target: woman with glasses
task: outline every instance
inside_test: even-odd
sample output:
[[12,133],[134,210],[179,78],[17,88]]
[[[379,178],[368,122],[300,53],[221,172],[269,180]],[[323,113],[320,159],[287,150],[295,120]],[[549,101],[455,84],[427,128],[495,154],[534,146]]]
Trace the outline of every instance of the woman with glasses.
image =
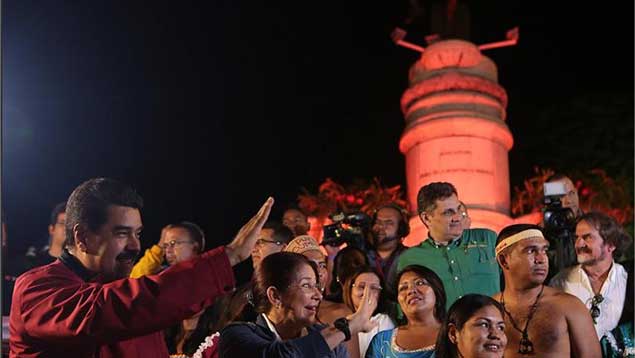
[[375,328],[368,332],[360,332],[346,343],[350,358],[365,357],[369,345],[372,339],[378,332],[393,329],[394,325],[393,321],[388,315],[386,309],[386,301],[384,296],[383,283],[379,275],[371,267],[366,267],[360,269],[352,274],[345,282],[343,292],[343,298],[344,302],[351,312],[355,312],[359,307],[362,301],[365,288],[370,286],[370,292],[376,303],[371,320],[376,323]]
[[318,281],[317,267],[303,255],[289,252],[274,253],[263,260],[256,271],[254,293],[258,315],[256,322],[242,322],[232,323],[222,330],[219,343],[219,357],[348,357],[347,351],[341,343],[362,331],[370,331],[374,325],[370,320],[371,313],[376,304],[368,286],[363,296],[363,302],[355,313],[337,320],[333,326],[325,326],[317,323],[316,315],[322,296]]
[[380,332],[373,338],[366,354],[366,358],[392,357],[401,358],[428,358],[433,356],[438,333],[445,317],[445,306],[446,300],[444,287],[439,277],[433,271],[423,266],[411,264],[398,273],[396,290],[398,303],[405,316],[406,324],[390,330]]

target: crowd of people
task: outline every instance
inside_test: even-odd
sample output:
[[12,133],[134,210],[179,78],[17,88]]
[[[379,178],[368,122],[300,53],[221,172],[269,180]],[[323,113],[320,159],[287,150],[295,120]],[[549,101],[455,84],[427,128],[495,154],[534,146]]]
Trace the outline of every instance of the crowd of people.
[[[322,245],[309,234],[309,218],[297,207],[288,208],[278,222],[269,216],[275,201],[270,197],[227,245],[207,250],[205,233],[197,224],[185,221],[165,225],[158,240],[141,255],[142,197],[125,183],[105,178],[90,179],[78,186],[64,203],[57,204],[51,216],[49,246],[27,251],[23,273],[16,279],[10,309],[10,357],[393,357],[424,358],[466,357],[626,357],[635,355],[633,331],[633,262],[616,262],[632,239],[614,219],[602,213],[580,211],[574,185],[565,175],[551,178],[571,185],[571,190],[562,197],[562,206],[571,208],[577,218],[570,243],[563,246],[575,260],[558,272],[550,270],[552,240],[538,224],[513,224],[496,233],[486,228],[472,228],[467,208],[452,183],[434,182],[420,188],[417,198],[417,215],[428,230],[428,238],[410,249],[402,244],[409,231],[409,212],[392,202],[374,211],[364,247]],[[232,268],[251,257],[253,276],[245,282],[237,282]]]

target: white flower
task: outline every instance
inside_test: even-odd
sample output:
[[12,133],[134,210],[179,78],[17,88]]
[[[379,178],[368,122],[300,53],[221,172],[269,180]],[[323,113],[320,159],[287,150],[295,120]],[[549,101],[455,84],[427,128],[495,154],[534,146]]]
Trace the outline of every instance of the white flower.
[[192,358],[202,358],[202,353],[208,348],[212,347],[213,345],[213,339],[220,336],[220,332],[217,332],[205,338],[205,339],[200,345],[197,350],[193,355]]

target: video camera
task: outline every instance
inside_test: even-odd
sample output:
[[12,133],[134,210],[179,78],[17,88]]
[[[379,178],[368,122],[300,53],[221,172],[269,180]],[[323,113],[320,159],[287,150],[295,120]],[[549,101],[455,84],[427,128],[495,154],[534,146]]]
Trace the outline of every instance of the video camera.
[[575,228],[576,217],[574,212],[569,208],[563,207],[560,198],[568,193],[563,182],[544,183],[544,201],[545,207],[543,217],[545,231],[560,236],[559,234],[563,232],[572,232]]
[[554,273],[558,272],[564,268],[576,263],[574,234],[576,222],[576,215],[571,209],[562,206],[561,197],[568,194],[564,183],[560,182],[544,183],[544,202],[545,206],[543,214],[544,233],[551,245],[550,264],[550,276]]
[[345,243],[350,246],[358,248],[365,252],[366,250],[366,235],[371,221],[371,217],[362,212],[347,214],[341,212],[330,215],[333,224],[323,226],[323,244],[331,246],[339,246]]

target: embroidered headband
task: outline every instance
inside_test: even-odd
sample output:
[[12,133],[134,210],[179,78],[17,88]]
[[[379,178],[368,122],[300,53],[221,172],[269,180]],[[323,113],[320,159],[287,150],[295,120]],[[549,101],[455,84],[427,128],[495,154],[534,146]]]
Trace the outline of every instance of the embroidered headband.
[[541,231],[537,229],[528,229],[510,236],[501,241],[495,248],[495,255],[498,256],[500,252],[502,252],[506,248],[520,241],[525,239],[536,238],[544,238],[544,237]]
[[316,240],[312,237],[308,235],[302,235],[295,238],[285,247],[283,251],[288,252],[292,252],[302,254],[307,251],[316,250],[320,251],[320,248]]

